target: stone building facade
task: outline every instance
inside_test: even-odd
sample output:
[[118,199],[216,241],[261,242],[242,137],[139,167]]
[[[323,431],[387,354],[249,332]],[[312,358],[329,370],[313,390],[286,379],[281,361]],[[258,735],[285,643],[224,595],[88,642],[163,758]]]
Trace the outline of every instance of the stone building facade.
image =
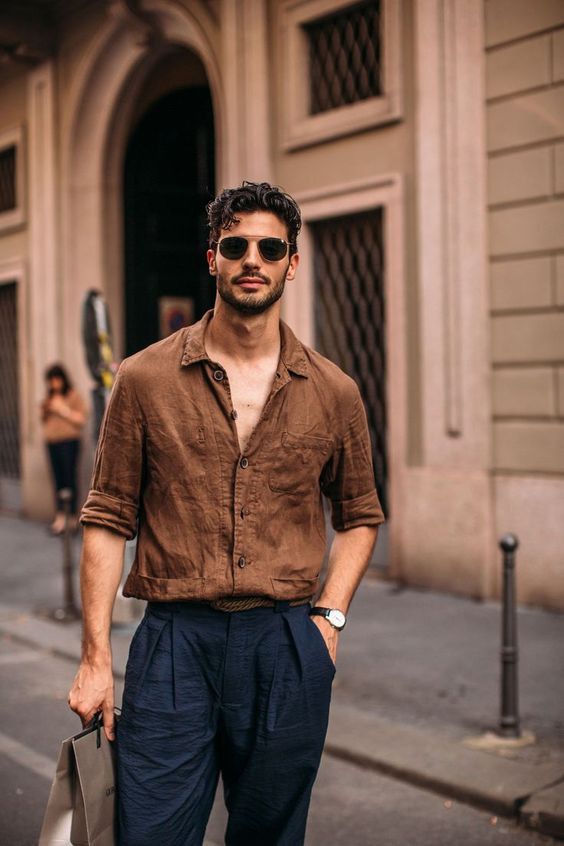
[[[477,597],[497,596],[500,588],[499,535],[512,530],[519,536],[519,598],[524,602],[564,609],[564,4],[559,0],[158,0],[25,0],[3,3],[0,13],[0,332],[4,351],[0,370],[0,497],[30,516],[48,516],[50,488],[37,411],[45,365],[58,359],[67,365],[84,395],[91,389],[79,329],[85,292],[100,289],[108,301],[118,358],[159,337],[159,316],[176,303],[197,317],[214,299],[205,270],[203,205],[217,189],[246,179],[274,181],[298,198],[304,214],[299,278],[285,294],[284,316],[305,342],[319,348],[359,379],[371,425],[377,483],[387,512],[375,563],[393,579]],[[83,473],[86,484],[94,444],[86,435]]]
[[532,601],[562,607],[561,588],[564,555],[561,544],[564,500],[562,477],[564,470],[564,10],[564,3],[548,2],[534,4],[520,1],[486,3],[486,112],[488,175],[487,181],[491,334],[492,416],[492,473],[497,527],[512,525],[530,547],[522,552],[528,566],[520,573],[521,589]]

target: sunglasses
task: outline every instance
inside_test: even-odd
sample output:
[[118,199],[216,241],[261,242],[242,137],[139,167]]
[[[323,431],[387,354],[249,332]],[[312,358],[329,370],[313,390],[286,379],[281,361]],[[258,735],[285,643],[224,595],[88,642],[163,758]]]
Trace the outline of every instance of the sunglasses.
[[[274,237],[264,237],[257,240],[258,249],[260,254],[265,261],[272,262],[279,261],[285,257],[288,251],[289,243],[282,239]],[[216,243],[222,256],[229,260],[236,260],[242,258],[247,251],[250,238],[239,236],[227,236]]]

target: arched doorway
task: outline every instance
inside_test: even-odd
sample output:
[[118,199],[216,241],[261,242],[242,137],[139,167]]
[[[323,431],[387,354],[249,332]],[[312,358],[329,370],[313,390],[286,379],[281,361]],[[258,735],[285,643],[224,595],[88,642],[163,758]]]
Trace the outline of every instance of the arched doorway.
[[205,205],[214,196],[214,128],[212,104],[209,89],[205,84],[179,88],[160,97],[147,108],[133,129],[126,150],[124,172],[125,340],[125,354],[130,355],[188,322],[198,319],[213,303],[215,291],[209,276],[205,259],[207,236]]

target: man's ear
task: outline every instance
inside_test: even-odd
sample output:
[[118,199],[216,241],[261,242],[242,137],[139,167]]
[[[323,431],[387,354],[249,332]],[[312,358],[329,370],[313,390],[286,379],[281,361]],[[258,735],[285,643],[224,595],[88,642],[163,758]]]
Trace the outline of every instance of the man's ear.
[[285,277],[287,281],[293,280],[296,274],[299,261],[299,253],[294,253],[291,257],[289,262],[289,266]]
[[206,256],[207,256],[208,266],[210,275],[215,276],[217,272],[216,261],[216,254],[212,249],[208,249]]

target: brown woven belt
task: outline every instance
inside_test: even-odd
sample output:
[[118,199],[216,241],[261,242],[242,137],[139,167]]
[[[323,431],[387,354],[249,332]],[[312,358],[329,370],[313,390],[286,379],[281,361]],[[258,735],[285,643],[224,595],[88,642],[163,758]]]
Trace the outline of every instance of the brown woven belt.
[[[228,612],[241,611],[259,607],[274,607],[275,600],[264,597],[249,596],[251,597],[223,598],[210,601],[209,604],[213,609]],[[311,599],[298,599],[289,601],[290,606],[304,605],[309,603]]]

